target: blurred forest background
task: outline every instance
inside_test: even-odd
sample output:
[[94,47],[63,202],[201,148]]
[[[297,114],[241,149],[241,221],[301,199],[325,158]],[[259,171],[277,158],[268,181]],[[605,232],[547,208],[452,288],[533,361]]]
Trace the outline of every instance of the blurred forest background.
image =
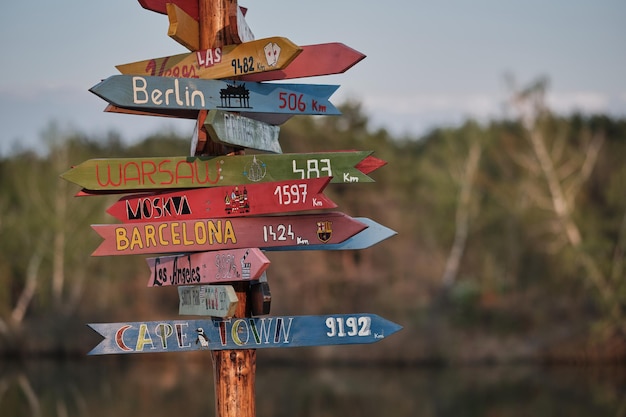
[[[331,251],[269,252],[268,278],[272,294],[271,315],[374,312],[405,327],[401,332],[375,345],[352,349],[321,348],[305,349],[308,358],[345,361],[374,360],[414,363],[545,361],[623,361],[626,357],[626,282],[624,278],[626,233],[626,120],[597,115],[558,116],[545,106],[546,80],[542,79],[512,95],[506,117],[483,124],[470,120],[461,126],[436,129],[422,137],[393,137],[385,130],[372,131],[359,102],[343,103],[340,117],[294,117],[281,128],[280,141],[285,153],[352,149],[369,150],[389,164],[371,174],[376,183],[327,186],[326,192],[347,215],[371,218],[399,234],[365,251]],[[90,158],[188,155],[190,138],[165,132],[128,147],[114,131],[103,137],[91,137],[51,125],[42,135],[42,152],[16,150],[0,159],[0,348],[6,355],[85,355],[100,339],[84,323],[176,319],[179,313],[176,288],[146,288],[149,271],[144,256],[90,257],[101,240],[89,225],[116,222],[104,211],[120,196],[74,197],[79,188],[58,178],[65,170]],[[262,355],[278,359],[301,358],[296,349],[275,349]]]

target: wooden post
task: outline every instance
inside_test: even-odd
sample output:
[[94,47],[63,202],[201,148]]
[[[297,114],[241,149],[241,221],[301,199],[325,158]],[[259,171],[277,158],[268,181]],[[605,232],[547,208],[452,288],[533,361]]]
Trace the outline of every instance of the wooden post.
[[[200,50],[205,50],[211,48],[221,47],[231,43],[233,38],[229,21],[229,13],[236,13],[237,7],[237,0],[199,0],[199,44]],[[230,147],[210,140],[204,127],[204,122],[208,113],[208,110],[202,110],[198,116],[197,129],[197,139],[196,154],[213,155],[218,155],[239,154],[243,152],[236,148]]]
[[[247,350],[220,350],[212,351],[213,368],[215,391],[216,417],[256,417],[255,390],[256,360],[256,350]],[[199,0],[199,45],[201,50],[210,48],[221,47],[233,41],[230,33],[229,16],[237,11],[237,0]],[[201,111],[196,125],[198,138],[195,154],[222,155],[244,152],[212,141],[209,137],[204,127],[207,111]],[[251,317],[252,306],[249,282],[232,282],[238,299],[238,304],[234,317],[239,318]]]
[[[255,394],[256,350],[250,349],[244,350],[218,350],[212,351],[216,406],[216,417],[256,417]],[[239,302],[234,317],[251,317],[251,302],[249,294],[250,282],[238,282],[232,284],[235,289]]]

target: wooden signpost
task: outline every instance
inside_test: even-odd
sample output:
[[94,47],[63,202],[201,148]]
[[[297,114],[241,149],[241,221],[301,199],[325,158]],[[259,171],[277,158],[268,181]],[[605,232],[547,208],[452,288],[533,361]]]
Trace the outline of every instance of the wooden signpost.
[[256,247],[263,248],[282,246],[301,246],[315,244],[340,243],[364,229],[365,225],[340,212],[330,212],[321,214],[307,214],[294,216],[242,217],[228,219],[218,218],[197,220],[141,223],[93,225],[91,226],[104,240],[91,256],[100,256],[193,252]]
[[[66,171],[61,177],[82,187],[81,196],[131,192],[106,210],[123,223],[91,226],[104,239],[92,255],[158,254],[146,260],[150,271],[148,287],[177,286],[180,315],[201,315],[202,319],[89,324],[104,339],[91,351],[90,355],[207,350],[212,354],[217,417],[255,417],[255,397],[256,349],[266,348],[376,343],[400,330],[401,326],[371,313],[310,316],[269,316],[271,299],[266,272],[270,262],[262,250],[353,250],[367,248],[397,233],[373,221],[327,210],[337,206],[322,193],[329,183],[374,182],[368,175],[387,163],[365,151],[348,151],[284,154],[278,142],[279,126],[294,115],[340,115],[339,110],[328,100],[339,86],[265,82],[343,73],[366,56],[340,43],[297,46],[282,36],[255,40],[237,0],[138,0],[145,9],[169,15],[168,35],[189,49],[189,53],[119,65],[120,74],[109,77],[89,90],[109,103],[106,112],[194,119],[196,128],[191,143],[191,155],[182,157],[90,159]],[[245,156],[243,149],[256,149],[267,153]],[[307,214],[287,214],[301,211],[315,211]]]
[[209,111],[204,123],[204,127],[210,139],[215,142],[238,146],[238,147],[255,149],[275,153],[283,153],[278,139],[280,127],[266,123],[239,115],[235,113],[218,110]]
[[338,115],[342,113],[328,100],[339,86],[334,85],[261,83],[238,81],[213,80],[131,75],[114,75],[102,81],[89,90],[111,104],[124,108],[139,110],[208,110],[215,109],[263,113],[269,113],[311,115]]
[[64,179],[89,190],[113,191],[120,192],[157,189],[197,188],[244,185],[256,183],[317,178],[330,176],[333,183],[345,183],[374,182],[363,171],[371,172],[373,166],[369,161],[381,161],[370,156],[371,151],[352,151],[348,152],[326,152],[302,154],[276,154],[196,157],[124,158],[116,159],[93,159],[83,162],[61,175]]
[[116,66],[120,73],[130,75],[176,77],[211,79],[229,78],[281,69],[285,68],[303,50],[287,39],[282,37],[272,37],[235,45],[231,45],[171,56],[140,61]]
[[362,314],[342,314],[319,316],[280,316],[274,317],[161,321],[118,323],[93,323],[88,325],[105,338],[88,354],[93,355],[162,352],[177,352],[199,350],[246,349],[279,348],[376,343],[399,331],[402,327],[377,315],[364,313]]
[[178,286],[179,300],[179,315],[193,315],[219,317],[227,318],[233,316],[238,303],[238,299],[233,287],[229,285],[192,285],[188,286]]
[[169,192],[159,192],[144,194],[132,194],[123,197],[107,209],[108,213],[125,223],[176,220],[192,220],[210,217],[235,217],[294,212],[298,211],[319,210],[335,208],[336,204],[327,197],[322,192],[331,179],[330,177],[308,179],[208,188],[187,189]]
[[260,249],[256,248],[239,249],[180,254],[168,256],[155,257],[146,259],[150,270],[150,276],[147,287],[160,286],[172,286],[196,284],[206,284],[258,280],[269,266],[270,262]]

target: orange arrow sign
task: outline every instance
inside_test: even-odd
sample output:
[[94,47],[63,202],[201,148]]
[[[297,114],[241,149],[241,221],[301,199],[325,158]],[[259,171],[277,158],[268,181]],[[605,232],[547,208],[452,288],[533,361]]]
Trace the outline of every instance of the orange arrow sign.
[[212,79],[231,78],[249,74],[271,71],[285,68],[303,50],[285,37],[271,37],[236,45],[231,45],[171,56],[141,61],[115,66],[121,73],[127,75],[137,75],[194,78]]

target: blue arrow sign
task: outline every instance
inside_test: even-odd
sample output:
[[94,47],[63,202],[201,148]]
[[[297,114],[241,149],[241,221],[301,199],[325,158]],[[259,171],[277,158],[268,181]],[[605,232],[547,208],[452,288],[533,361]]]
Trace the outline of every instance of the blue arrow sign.
[[104,338],[88,355],[189,351],[199,350],[252,349],[280,347],[295,347],[352,344],[364,344],[377,342],[400,330],[402,326],[372,314],[338,314],[322,316],[294,316],[190,320],[160,321],[120,323],[88,324]]
[[284,251],[307,250],[358,250],[368,248],[376,244],[397,234],[397,232],[378,223],[368,218],[358,217],[353,218],[366,225],[365,229],[353,236],[337,244],[317,245],[299,245],[267,248],[263,248],[264,251]]
[[263,83],[226,80],[212,80],[147,76],[115,75],[104,80],[89,90],[113,105],[128,109],[145,110],[207,110],[216,109],[242,112],[314,115],[337,115],[341,114],[328,99],[340,86],[334,85]]

